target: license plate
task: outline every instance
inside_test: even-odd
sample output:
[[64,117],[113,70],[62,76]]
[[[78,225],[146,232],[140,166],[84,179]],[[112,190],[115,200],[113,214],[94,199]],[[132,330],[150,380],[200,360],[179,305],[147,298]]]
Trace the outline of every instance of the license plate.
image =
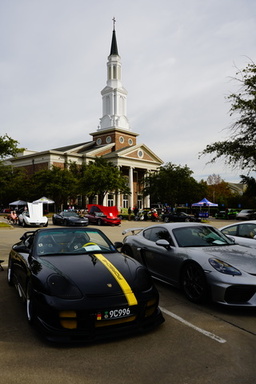
[[132,315],[131,311],[129,307],[127,307],[125,308],[114,309],[103,311],[97,312],[96,316],[96,320],[98,321],[103,320],[113,320],[128,317]]

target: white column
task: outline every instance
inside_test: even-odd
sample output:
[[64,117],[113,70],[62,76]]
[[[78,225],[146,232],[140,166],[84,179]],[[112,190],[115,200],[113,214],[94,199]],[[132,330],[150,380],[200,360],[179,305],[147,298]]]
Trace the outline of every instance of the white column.
[[134,204],[134,199],[133,182],[133,169],[134,168],[130,167],[129,172],[129,186],[131,194],[130,193],[129,200],[129,205],[132,209]]
[[120,204],[120,193],[118,192],[117,196],[115,193],[114,197],[115,195],[115,204],[118,208],[119,211],[121,207]]
[[[150,196],[148,195],[149,196],[145,196],[143,200],[144,208],[150,207]],[[149,171],[147,171],[144,176],[147,176],[148,172]]]
[[108,194],[107,193],[104,197],[103,202],[103,206],[107,206],[107,200],[108,202],[107,198]]

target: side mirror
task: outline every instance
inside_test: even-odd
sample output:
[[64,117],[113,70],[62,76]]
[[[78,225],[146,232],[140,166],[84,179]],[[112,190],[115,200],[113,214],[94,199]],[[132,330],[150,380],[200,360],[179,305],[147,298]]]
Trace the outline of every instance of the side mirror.
[[114,245],[116,249],[118,249],[122,247],[123,245],[123,243],[121,242],[115,242]]
[[26,254],[30,253],[30,249],[24,245],[16,245],[18,246],[14,246],[13,248],[16,252],[23,253],[28,253]]
[[169,242],[167,240],[163,239],[160,239],[156,241],[156,245],[164,247],[167,249],[171,249],[169,248],[171,247]]
[[236,242],[234,238],[230,235],[226,235],[226,238],[227,236],[229,240],[231,240],[235,245],[236,243]]

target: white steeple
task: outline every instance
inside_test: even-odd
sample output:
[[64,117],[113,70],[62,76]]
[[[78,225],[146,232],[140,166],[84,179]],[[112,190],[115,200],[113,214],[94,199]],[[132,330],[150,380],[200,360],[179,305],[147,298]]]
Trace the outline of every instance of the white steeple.
[[100,126],[98,127],[98,131],[108,129],[119,129],[130,130],[129,122],[126,116],[127,110],[126,106],[127,98],[127,91],[123,87],[121,81],[121,59],[118,53],[117,43],[115,29],[115,18],[113,18],[113,27],[111,47],[110,54],[108,57],[107,68],[107,86],[101,91],[102,99],[102,117],[100,120]]

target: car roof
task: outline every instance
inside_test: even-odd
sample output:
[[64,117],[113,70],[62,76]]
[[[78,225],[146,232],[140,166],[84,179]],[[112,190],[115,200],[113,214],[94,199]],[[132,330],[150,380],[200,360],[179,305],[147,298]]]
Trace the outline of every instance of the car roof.
[[231,223],[225,226],[219,228],[219,230],[223,230],[223,229],[237,225],[241,225],[254,224],[256,225],[256,220],[245,220],[247,221],[242,221]]
[[176,228],[185,227],[189,227],[193,226],[194,227],[203,226],[214,227],[212,226],[207,224],[194,222],[174,222],[170,223],[160,223],[146,227],[145,228],[157,227],[162,226],[160,227],[165,227],[169,230],[171,230]]

